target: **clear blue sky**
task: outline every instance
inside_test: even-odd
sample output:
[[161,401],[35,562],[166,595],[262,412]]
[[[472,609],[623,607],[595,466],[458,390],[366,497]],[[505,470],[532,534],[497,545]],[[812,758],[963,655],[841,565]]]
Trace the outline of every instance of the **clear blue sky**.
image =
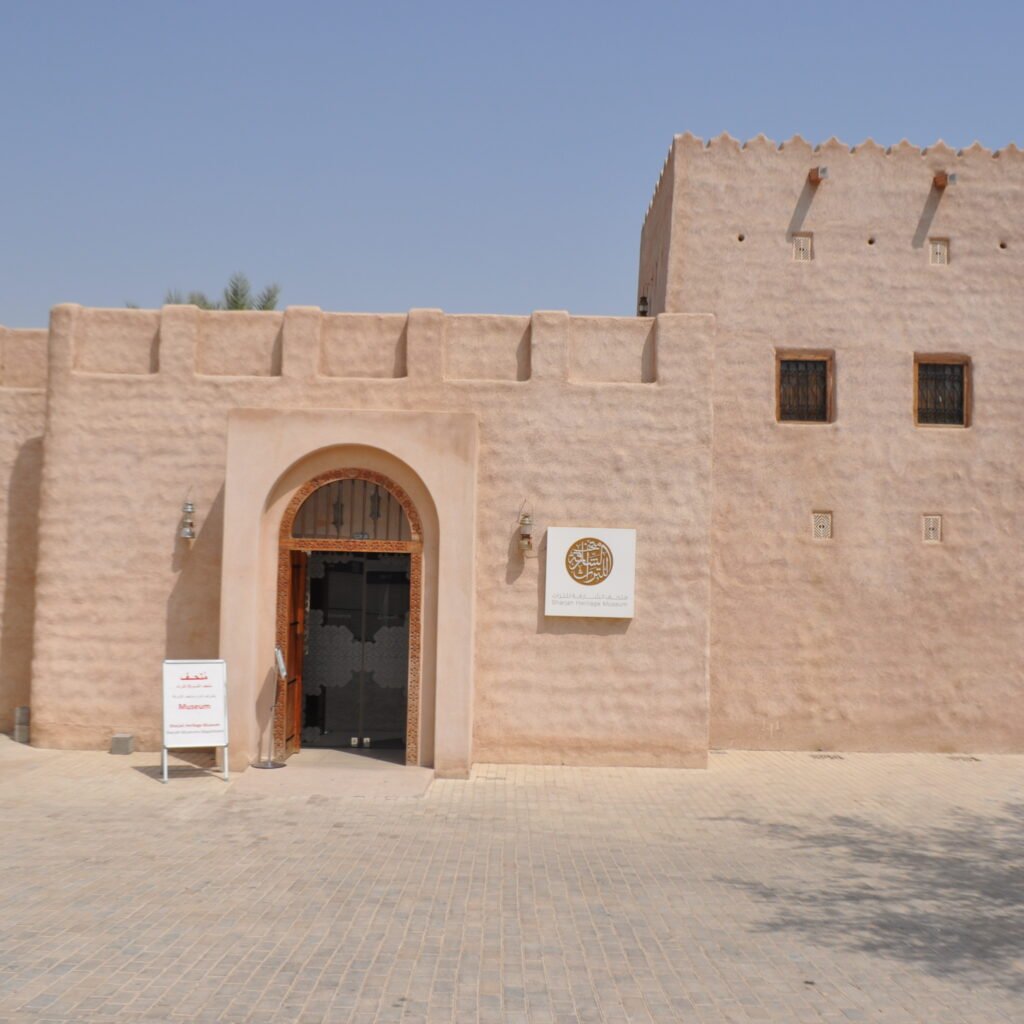
[[42,327],[54,303],[160,306],[167,288],[219,291],[232,271],[245,270],[256,286],[279,281],[283,304],[314,304],[328,309],[402,311],[414,306],[510,314],[552,307],[580,313],[631,314],[641,220],[672,134],[828,138],[862,141],[1001,145],[1022,140],[1024,5],[1005,3],[810,3],[533,3],[391,3],[64,2],[0,0],[1,201],[0,324]]

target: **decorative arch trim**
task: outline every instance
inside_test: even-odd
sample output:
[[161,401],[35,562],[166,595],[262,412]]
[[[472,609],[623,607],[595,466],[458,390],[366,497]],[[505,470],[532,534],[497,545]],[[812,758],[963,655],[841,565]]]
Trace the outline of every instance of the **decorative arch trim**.
[[[384,474],[371,470],[351,467],[324,472],[311,479],[296,492],[283,515],[280,530],[280,541],[298,541],[294,547],[306,550],[309,538],[295,538],[291,537],[296,517],[307,498],[322,487],[336,481],[350,479],[365,480],[387,489],[401,506],[409,522],[412,540],[408,542],[370,542],[382,543],[422,544],[422,522],[415,505],[404,489]],[[339,550],[381,550],[380,548],[343,548]],[[364,543],[368,542],[343,541],[339,543]]]

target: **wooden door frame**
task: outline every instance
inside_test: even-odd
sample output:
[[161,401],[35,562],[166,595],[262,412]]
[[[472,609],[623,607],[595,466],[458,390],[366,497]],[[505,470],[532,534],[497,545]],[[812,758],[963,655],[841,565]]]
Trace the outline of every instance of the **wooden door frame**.
[[[308,553],[292,550],[288,554],[291,574],[286,611],[287,630],[286,635],[287,646],[283,650],[286,656],[286,678],[282,681],[284,688],[284,721],[283,750],[288,754],[301,750],[301,734],[303,675],[303,663],[292,655],[291,644],[293,636],[305,637],[306,627],[305,594],[307,585],[308,563]],[[289,691],[294,681],[296,693],[290,696]],[[294,740],[293,745],[289,745],[289,738]]]
[[[284,512],[279,530],[277,592],[276,641],[288,662],[288,611],[292,579],[291,552],[296,551],[406,553],[410,556],[409,640],[406,739],[406,765],[417,765],[419,761],[420,692],[421,688],[423,537],[421,520],[415,505],[404,490],[388,477],[373,470],[352,467],[319,474],[298,489]],[[363,479],[387,489],[400,504],[408,519],[411,537],[410,541],[336,540],[291,537],[294,521],[303,502],[315,491],[326,484],[343,479]],[[287,680],[278,679],[276,708],[272,733],[275,759],[284,759],[289,755],[285,748]]]

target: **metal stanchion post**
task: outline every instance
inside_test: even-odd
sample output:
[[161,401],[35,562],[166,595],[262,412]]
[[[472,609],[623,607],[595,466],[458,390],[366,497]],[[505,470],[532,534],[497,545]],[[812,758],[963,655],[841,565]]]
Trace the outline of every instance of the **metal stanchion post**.
[[[261,769],[276,769],[286,767],[286,763],[277,761],[273,759],[274,726],[278,704],[280,689],[280,685],[275,688],[275,694],[271,714],[269,743],[266,758],[256,760],[251,763],[251,767]],[[287,676],[283,655],[280,648],[275,648],[275,659],[278,673],[280,680],[285,681]]]

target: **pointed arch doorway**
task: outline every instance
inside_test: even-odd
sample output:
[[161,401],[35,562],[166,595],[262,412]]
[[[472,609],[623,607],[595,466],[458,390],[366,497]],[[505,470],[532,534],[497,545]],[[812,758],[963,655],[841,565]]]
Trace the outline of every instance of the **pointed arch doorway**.
[[404,746],[404,763],[418,765],[421,673],[423,538],[421,517],[407,493],[391,479],[370,469],[346,468],[319,474],[297,490],[283,514],[279,533],[276,641],[284,656],[287,677],[279,681],[273,727],[275,756],[286,757],[307,746],[400,751]]

